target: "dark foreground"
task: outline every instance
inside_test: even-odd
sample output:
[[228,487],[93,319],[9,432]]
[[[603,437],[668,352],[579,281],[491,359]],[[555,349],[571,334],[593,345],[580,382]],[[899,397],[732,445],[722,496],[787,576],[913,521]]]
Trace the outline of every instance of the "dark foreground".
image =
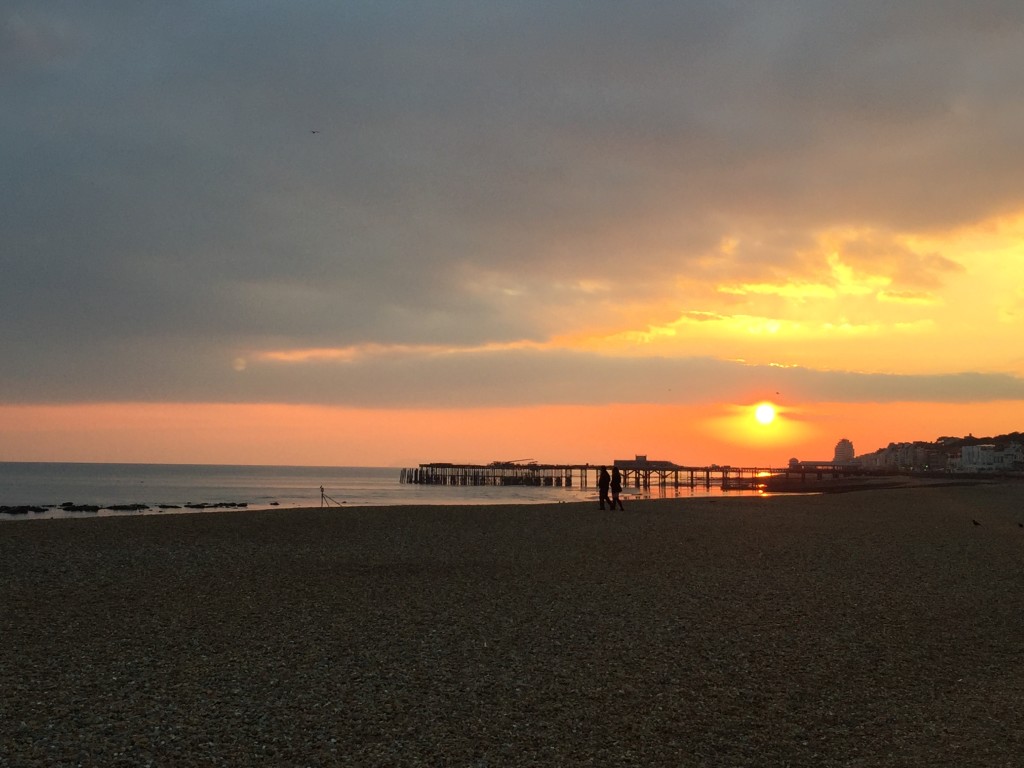
[[0,526],[0,766],[859,766],[1017,766],[1024,746],[1024,485],[885,490],[829,496],[648,502],[615,514],[577,505],[332,509],[22,522]]

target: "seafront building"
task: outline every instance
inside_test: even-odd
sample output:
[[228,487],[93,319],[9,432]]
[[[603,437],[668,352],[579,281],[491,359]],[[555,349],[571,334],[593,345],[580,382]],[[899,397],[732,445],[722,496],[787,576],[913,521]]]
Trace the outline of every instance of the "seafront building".
[[1001,444],[990,443],[956,446],[947,445],[941,440],[936,442],[891,443],[885,448],[858,457],[853,461],[862,469],[892,472],[905,471],[982,473],[987,472],[1024,472],[1024,444],[1013,442]]
[[853,444],[848,438],[843,438],[836,444],[833,461],[837,464],[850,464],[854,463],[855,453]]
[[1024,446],[1015,443],[1002,448],[992,444],[981,444],[962,447],[960,458],[952,463],[959,472],[998,472],[1011,471],[1024,467]]
[[862,469],[885,471],[945,471],[949,464],[948,451],[932,443],[918,441],[916,442],[890,443],[887,447],[874,452],[857,457],[856,462]]

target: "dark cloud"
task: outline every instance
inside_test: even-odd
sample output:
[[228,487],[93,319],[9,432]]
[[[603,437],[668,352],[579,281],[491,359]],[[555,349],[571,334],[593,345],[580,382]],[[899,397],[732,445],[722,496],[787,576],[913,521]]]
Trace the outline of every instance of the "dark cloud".
[[[601,299],[572,292],[573,281],[610,275],[632,302],[663,294],[675,275],[712,285],[733,273],[750,280],[778,280],[803,270],[816,229],[853,224],[878,232],[949,227],[1021,205],[1023,160],[1017,148],[1024,118],[1012,97],[1024,87],[1023,9],[1017,2],[948,3],[655,2],[632,8],[618,3],[432,3],[138,3],[109,1],[97,4],[12,2],[0,11],[0,211],[0,314],[5,388],[11,397],[28,397],[32,371],[51,380],[73,364],[77,380],[53,390],[55,397],[214,397],[323,397],[284,376],[259,386],[217,373],[206,389],[181,371],[213,371],[245,348],[389,343],[474,345],[490,341],[545,338],[571,313],[585,318],[600,310]],[[946,258],[863,242],[847,249],[856,264],[889,268],[896,291],[932,287],[958,269]],[[516,375],[518,359],[491,356],[485,362],[499,382]],[[377,369],[361,384],[381,393]],[[726,237],[739,243],[728,256],[717,250]]]
[[798,367],[759,366],[707,358],[615,358],[593,353],[520,350],[454,354],[386,354],[350,362],[289,363],[249,361],[243,366],[223,357],[214,344],[198,348],[188,339],[164,338],[159,345],[97,341],[67,346],[62,359],[39,358],[28,368],[10,372],[0,380],[0,398],[8,402],[128,401],[149,402],[282,402],[364,407],[507,407],[545,404],[678,403],[745,402],[762,397],[796,405],[809,402],[983,402],[1024,399],[1024,379],[998,374],[899,375],[817,371]]

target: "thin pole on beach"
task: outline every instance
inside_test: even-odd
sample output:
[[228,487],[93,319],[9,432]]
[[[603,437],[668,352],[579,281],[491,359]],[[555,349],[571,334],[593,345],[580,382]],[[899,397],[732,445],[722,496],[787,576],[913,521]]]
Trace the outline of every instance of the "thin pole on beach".
[[342,502],[339,502],[330,496],[325,493],[324,487],[322,484],[320,488],[321,501],[320,506],[322,508],[325,506],[330,506],[330,502],[333,502],[333,504],[338,506],[342,506]]

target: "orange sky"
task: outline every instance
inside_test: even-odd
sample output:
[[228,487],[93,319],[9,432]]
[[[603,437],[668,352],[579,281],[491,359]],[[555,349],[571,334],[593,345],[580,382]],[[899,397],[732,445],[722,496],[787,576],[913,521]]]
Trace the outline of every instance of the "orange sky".
[[[605,317],[583,314],[573,329],[540,341],[472,347],[375,344],[338,349],[251,351],[231,357],[230,374],[252,380],[265,376],[292,376],[296,386],[355,374],[385,402],[360,404],[132,402],[0,405],[0,460],[409,466],[428,461],[485,462],[523,458],[555,463],[604,462],[640,453],[685,464],[781,465],[791,457],[828,459],[839,438],[850,438],[860,454],[896,441],[931,440],[944,435],[988,435],[1020,430],[1024,424],[1024,399],[1019,398],[1024,295],[1017,277],[1024,237],[1024,219],[1014,216],[949,233],[915,245],[924,253],[943,252],[943,267],[925,280],[926,290],[897,290],[907,300],[889,301],[884,293],[906,266],[900,259],[850,269],[842,256],[823,251],[787,280],[746,285],[734,281],[695,285],[680,282],[675,289],[688,312],[672,319],[667,296],[623,301]],[[511,355],[522,356],[485,389],[467,390],[465,407],[445,407],[446,392],[477,384],[480,368]],[[779,407],[779,417],[767,427],[753,420],[753,406],[765,399]],[[386,405],[411,394],[428,402]],[[473,400],[509,401],[509,406],[473,404]],[[621,395],[651,402],[615,402]],[[573,379],[573,365],[588,371]],[[544,404],[549,393],[563,401]],[[892,394],[896,385],[910,400]]]
[[882,447],[889,441],[907,441],[953,435],[1000,433],[1004,424],[1024,418],[1020,402],[995,402],[982,407],[974,405],[819,403],[802,407],[780,403],[778,419],[765,427],[753,418],[753,403],[721,406],[545,406],[503,409],[432,410],[368,410],[311,406],[175,404],[165,405],[20,406],[0,408],[0,423],[4,424],[0,460],[265,464],[329,466],[410,466],[429,461],[484,463],[496,460],[532,459],[550,463],[606,462],[639,454],[689,465],[781,466],[790,458],[830,460],[835,443],[842,437],[850,438],[860,454]]

